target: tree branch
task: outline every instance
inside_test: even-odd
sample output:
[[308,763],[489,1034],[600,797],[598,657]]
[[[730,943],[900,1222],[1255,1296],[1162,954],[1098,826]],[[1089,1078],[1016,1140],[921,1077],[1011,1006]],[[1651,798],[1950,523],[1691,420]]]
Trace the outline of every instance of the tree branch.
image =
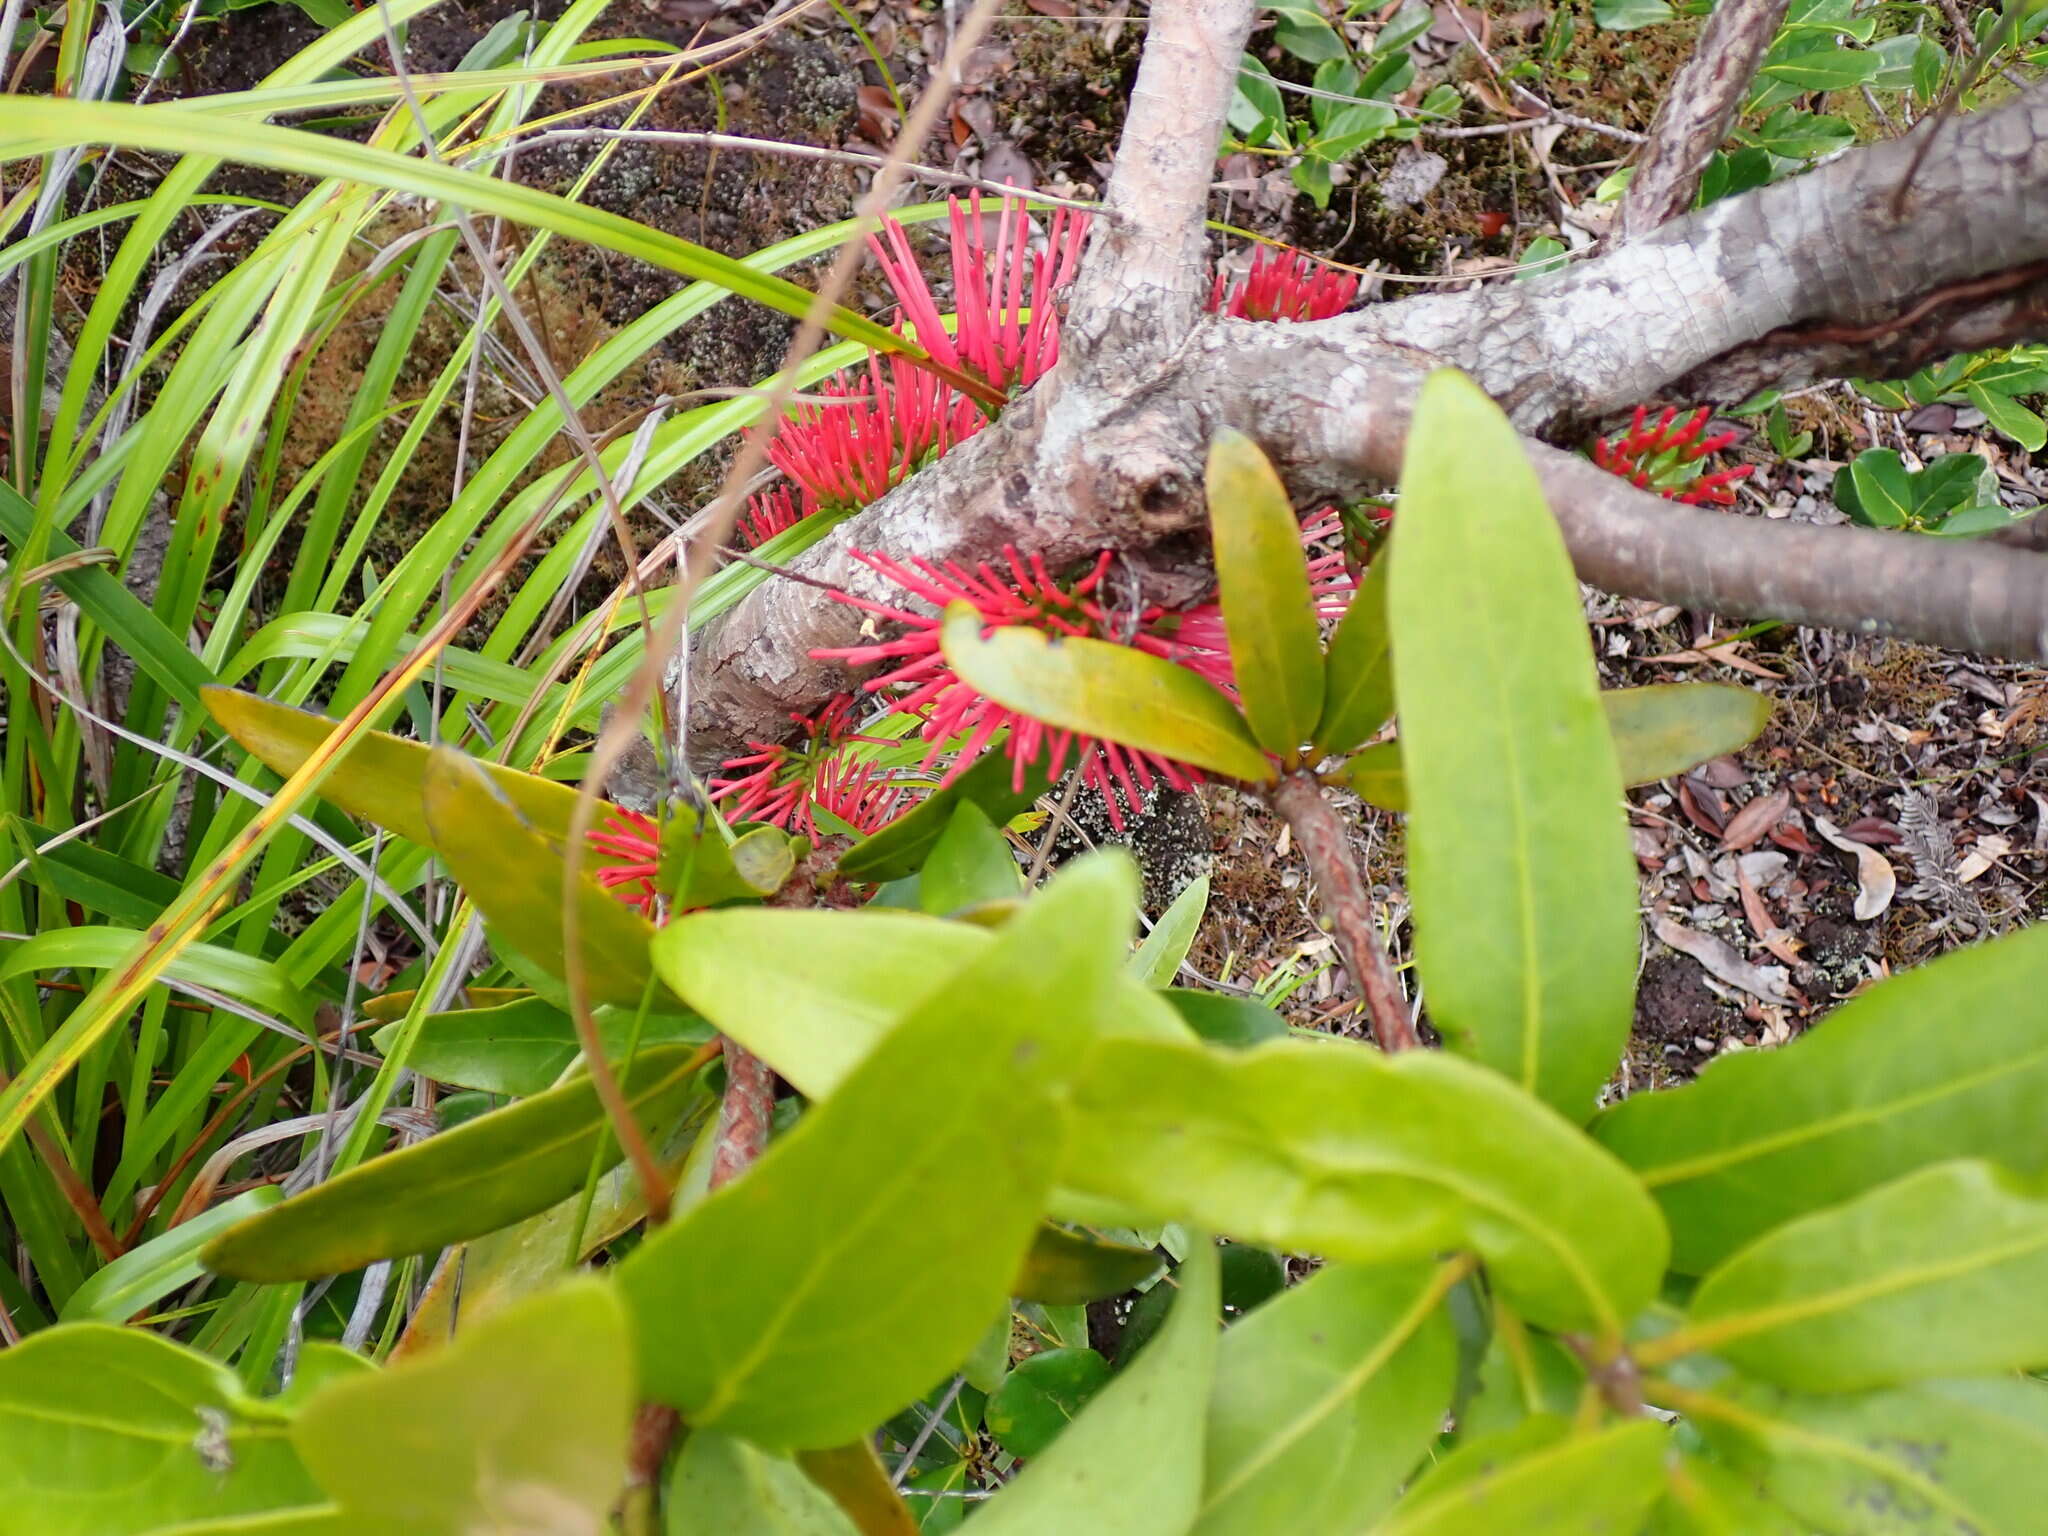
[[1624,240],[1644,235],[1690,208],[1709,158],[1725,140],[1749,85],[1788,8],[1789,0],[1721,0],[1708,20],[1691,58],[1678,71],[1653,121],[1647,146],[1640,158],[1620,208],[1619,227]]

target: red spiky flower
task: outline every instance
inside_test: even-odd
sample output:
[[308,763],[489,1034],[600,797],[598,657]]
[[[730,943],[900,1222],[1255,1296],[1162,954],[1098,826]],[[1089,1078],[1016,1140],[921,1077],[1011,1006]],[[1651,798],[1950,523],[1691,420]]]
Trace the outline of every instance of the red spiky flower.
[[978,407],[944,382],[898,356],[869,358],[864,376],[843,374],[825,382],[818,391],[826,399],[798,405],[767,447],[768,458],[802,490],[804,515],[819,510],[852,510],[868,504],[958,442],[980,430],[987,420]]
[[740,543],[749,550],[756,549],[795,525],[803,516],[787,485],[751,498],[736,522],[735,533]]
[[1342,313],[1355,298],[1359,285],[1358,277],[1317,262],[1293,249],[1265,246],[1254,253],[1248,272],[1232,282],[1223,271],[1216,273],[1208,306],[1209,312],[1258,321],[1297,321],[1326,319]]
[[586,835],[587,844],[605,858],[594,871],[597,883],[619,899],[651,918],[656,917],[660,860],[659,826],[649,816],[607,803],[601,823]]
[[1703,405],[1681,426],[1677,426],[1678,411],[1668,407],[1654,423],[1649,421],[1647,406],[1637,407],[1629,430],[1616,441],[1597,438],[1590,453],[1594,464],[1644,489],[1650,489],[1667,498],[1689,505],[1734,505],[1733,485],[1753,472],[1753,464],[1706,472],[1701,460],[1732,445],[1740,434],[1732,429],[1702,440],[1701,436],[1712,409]]
[[1033,223],[1021,201],[1005,198],[988,214],[977,190],[968,199],[950,198],[950,260],[956,320],[951,334],[901,225],[890,219],[868,243],[898,301],[904,324],[914,327],[918,343],[940,362],[980,377],[1004,391],[1033,384],[1058,361],[1060,320],[1054,294],[1074,277],[1090,223],[1090,216],[1062,208],[1052,211],[1044,244],[1032,249]]
[[849,744],[882,740],[858,735],[854,729],[855,697],[841,693],[814,716],[790,715],[803,734],[793,743],[748,742],[753,751],[724,762],[720,776],[709,780],[712,801],[730,801],[729,813],[735,820],[763,822],[814,837],[819,836],[813,807],[819,804],[863,832],[872,832],[894,817],[907,796],[868,759],[857,759],[848,752]]

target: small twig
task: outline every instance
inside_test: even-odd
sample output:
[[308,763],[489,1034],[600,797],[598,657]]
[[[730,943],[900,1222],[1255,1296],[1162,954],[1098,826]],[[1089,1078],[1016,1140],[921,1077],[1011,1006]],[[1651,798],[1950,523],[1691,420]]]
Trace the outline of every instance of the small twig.
[[775,1091],[775,1074],[762,1060],[727,1038],[724,1053],[727,1076],[709,1176],[709,1188],[717,1191],[757,1160],[767,1144]]
[[1073,827],[1078,834],[1080,829],[1073,823],[1069,814],[1081,781],[1081,773],[1078,767],[1071,771],[1057,803],[1049,817],[1045,832],[1035,852],[1026,882],[1027,888],[1035,888],[1045,871],[1060,828],[1064,824]]
[[[594,127],[547,130],[520,141],[524,147],[583,140],[611,140],[760,153],[880,170],[888,161],[883,155],[711,132],[625,129]],[[1099,203],[1062,197],[944,169],[917,164],[905,164],[905,175],[943,185],[983,190],[1006,197],[1109,217]]]
[[1787,10],[1789,0],[1723,0],[1713,12],[1690,59],[1680,69],[1653,120],[1650,135],[1620,209],[1620,231],[1625,239],[1643,234],[1690,208],[1709,159],[1725,138],[1750,83]]
[[1269,792],[1270,802],[1287,822],[1315,880],[1322,907],[1351,977],[1363,996],[1375,1041],[1389,1054],[1420,1046],[1406,997],[1373,925],[1373,904],[1352,849],[1344,821],[1328,801],[1322,785],[1310,771],[1286,773]]

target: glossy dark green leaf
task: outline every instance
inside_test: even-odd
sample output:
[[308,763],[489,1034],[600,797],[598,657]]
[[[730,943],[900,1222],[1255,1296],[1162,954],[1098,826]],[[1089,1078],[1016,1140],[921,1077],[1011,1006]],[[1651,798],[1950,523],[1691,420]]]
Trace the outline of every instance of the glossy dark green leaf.
[[[421,786],[429,841],[473,903],[522,952],[553,975],[566,976],[564,912],[566,865],[559,847],[524,818],[480,765],[452,748],[434,748]],[[646,919],[602,889],[588,873],[591,860],[568,891],[575,904],[584,983],[592,1000],[633,1007],[648,995],[653,972],[647,948],[656,930]]]
[[[444,1084],[522,1098],[547,1090],[581,1055],[574,1024],[565,1012],[535,996],[493,1007],[430,1014],[418,1025],[407,1063],[410,1069]],[[636,1025],[633,1010],[603,1006],[596,1013],[607,1059],[617,1059],[636,1037],[642,1049],[669,1044],[704,1044],[713,1032],[707,1022],[690,1014],[650,1013]],[[403,1025],[393,1022],[371,1036],[379,1051],[387,1051]]]
[[1362,800],[1383,810],[1404,813],[1409,809],[1399,740],[1391,740],[1366,747],[1352,755],[1336,768],[1331,776],[1358,795]]
[[1760,1379],[1799,1392],[1850,1392],[1936,1376],[1986,1374],[2048,1363],[2048,1193],[1985,1161],[1959,1161],[1924,1169],[1844,1204],[1805,1216],[1767,1233],[1703,1278],[1688,1310],[1685,1337]]
[[1797,1516],[1774,1528],[1750,1514],[1742,1526],[1718,1528],[1703,1521],[1673,1528],[1730,1536],[1776,1536],[1780,1530],[1862,1536],[1872,1533],[1970,1533],[1974,1536],[2031,1536],[2040,1529],[2048,1479],[2043,1473],[2042,1447],[2048,1444],[2048,1387],[2035,1380],[2013,1378],[1936,1381],[1888,1391],[1843,1396],[1803,1397],[1748,1383],[1718,1388],[1714,1396],[1732,1406],[1735,1415],[1693,1414],[1712,1447],[1731,1461],[1747,1487],[1760,1487],[1776,1506]]
[[1995,430],[2016,442],[2030,453],[2036,453],[2048,444],[2048,425],[2041,416],[2004,393],[1973,382],[1965,388],[1965,395],[1986,417]]
[[693,1424],[743,1434],[769,1449],[835,1446],[867,1432],[967,1356],[1008,1294],[1043,1212],[1059,1156],[1060,1128],[1054,1091],[1083,1040],[1081,1019],[1058,1006],[1064,996],[1103,990],[1121,978],[1127,924],[1099,914],[1129,912],[1135,878],[1126,861],[1099,859],[1076,865],[1026,905],[982,953],[918,1003],[751,1170],[648,1239],[616,1271],[636,1319],[644,1393],[681,1409]]
[[283,1193],[274,1185],[263,1185],[247,1191],[121,1254],[94,1273],[65,1301],[60,1316],[61,1321],[122,1323],[153,1306],[156,1302],[200,1278],[205,1272],[198,1258],[199,1251],[216,1236],[280,1202]]
[[[364,732],[325,780],[319,793],[337,806],[423,846],[432,846],[423,807],[424,786],[432,749],[425,744],[380,732]],[[338,721],[220,686],[205,688],[202,701],[213,718],[234,740],[279,775],[291,775],[328,738]],[[564,785],[496,765],[480,763],[478,767],[536,830],[558,842],[566,840],[577,795]]]
[[1267,1041],[1286,1037],[1287,1023],[1274,1009],[1252,998],[1181,988],[1166,988],[1161,994],[1198,1037],[1212,1044],[1245,1048]]
[[[423,1253],[491,1231],[546,1209],[579,1189],[588,1176],[600,1136],[614,1161],[619,1154],[589,1079],[578,1079],[362,1165],[251,1219],[214,1240],[200,1254],[208,1270],[238,1279],[277,1282],[346,1273],[376,1260]],[[622,1076],[638,1124],[657,1136],[698,1090],[696,1050],[678,1045],[644,1052]]]
[[693,1428],[670,1469],[666,1490],[667,1536],[840,1536],[857,1536],[857,1528],[790,1458],[773,1455],[732,1436]]
[[143,1330],[90,1323],[49,1327],[0,1352],[0,1508],[6,1528],[35,1536],[138,1536],[184,1521],[321,1504],[323,1496],[290,1444],[284,1414],[246,1396],[234,1372],[221,1363]]
[[1144,984],[1156,988],[1168,988],[1197,936],[1207,906],[1210,889],[1210,877],[1204,873],[1178,894],[1148,933],[1131,960],[1130,968],[1133,975]]
[[617,1496],[635,1402],[627,1321],[612,1287],[587,1279],[573,1281],[462,1328],[450,1343],[415,1360],[345,1379],[317,1394],[301,1411],[292,1429],[293,1445],[348,1519],[366,1527],[416,1536],[464,1536],[488,1530],[602,1531]]
[[1287,1287],[1287,1270],[1285,1258],[1272,1250],[1245,1243],[1225,1242],[1219,1246],[1220,1285],[1221,1299],[1226,1316],[1249,1312],[1261,1306]]
[[964,1462],[955,1462],[913,1476],[904,1484],[904,1499],[917,1521],[919,1531],[933,1535],[958,1529],[965,1517],[968,1502],[958,1495],[966,1489],[968,1469]]
[[967,800],[955,806],[951,819],[921,869],[920,898],[926,912],[940,916],[981,903],[1015,898],[1022,889],[1021,875],[1007,839],[980,807]]
[[1636,1419],[1589,1433],[1575,1434],[1566,1420],[1537,1415],[1512,1431],[1464,1446],[1433,1468],[1374,1531],[1376,1536],[1576,1536],[1591,1532],[1634,1532],[1662,1491],[1662,1465],[1670,1432],[1656,1420]]
[[1226,1331],[1208,1411],[1208,1446],[1203,1502],[1191,1536],[1351,1536],[1387,1507],[1437,1436],[1452,1394],[1457,1344],[1443,1307],[1437,1265],[1415,1263],[1373,1268],[1329,1266]]
[[1261,748],[1291,761],[1315,728],[1324,706],[1322,645],[1299,524],[1281,480],[1264,454],[1249,437],[1225,427],[1212,438],[1206,466],[1205,483],[1219,591],[1230,655],[1246,721]]
[[1321,717],[1314,731],[1315,748],[1324,755],[1349,752],[1377,733],[1393,717],[1395,701],[1386,606],[1387,560],[1373,560],[1358,590],[1332,635],[1327,658],[1325,694]]
[[1839,1008],[1818,1027],[1779,1051],[1721,1057],[1685,1088],[1630,1097],[1595,1121],[1595,1136],[1638,1173],[1671,1219],[1675,1267],[1696,1275],[1789,1218],[1844,1201],[1926,1164],[1973,1155],[1993,1158],[2026,1174],[2048,1173],[2048,1018],[2048,927],[2032,927],[1940,959],[1885,982]]
[[1188,668],[1129,647],[1085,638],[1053,639],[1040,631],[1017,626],[1000,627],[984,638],[978,612],[966,603],[950,605],[941,634],[945,658],[964,682],[995,702],[1053,728],[1078,732],[1236,779],[1257,783],[1269,782],[1275,773],[1244,719],[1219,690]]
[[1117,1295],[1134,1287],[1158,1271],[1162,1261],[1153,1249],[1099,1239],[1049,1224],[1038,1229],[1011,1291],[1020,1300],[1058,1306],[1078,1305]]
[[1064,1184],[1160,1220],[1185,1221],[1282,1250],[1368,1264],[1471,1246],[1487,1260],[1492,1283],[1524,1314],[1550,1328],[1614,1332],[1656,1292],[1668,1243],[1655,1205],[1626,1171],[1560,1117],[1487,1070],[1437,1053],[1413,1052],[1391,1059],[1354,1042],[1283,1041],[1240,1052],[1162,1041],[1113,1039],[1098,1044],[1076,1089]]
[[1621,777],[1604,714],[1576,574],[1515,431],[1498,407],[1464,375],[1442,369],[1425,381],[1408,441],[1390,560],[1388,602],[1409,805],[1407,836],[1416,953],[1434,1024],[1452,1048],[1494,1068],[1576,1120],[1591,1115],[1597,1091],[1615,1069],[1632,1020],[1638,936],[1636,873],[1621,805]]
[[1059,1348],[1040,1352],[1017,1364],[989,1399],[983,1420],[988,1431],[1009,1455],[1028,1460],[1045,1452],[1085,1406],[1111,1379],[1110,1364],[1095,1350],[1084,1348]]
[[1026,766],[1019,786],[1015,766],[1004,753],[986,753],[949,786],[936,790],[917,807],[849,850],[838,862],[839,872],[854,880],[881,882],[903,879],[917,872],[950,822],[954,809],[963,802],[978,805],[995,825],[1002,826],[1052,788],[1041,762]]
[[974,1515],[980,1536],[1044,1536],[1051,1532],[1088,1532],[1092,1536],[1179,1536],[1188,1531],[1201,1499],[1205,1411],[1211,1395],[1218,1347],[1218,1284],[1214,1249],[1202,1239],[1168,1282],[1179,1290],[1165,1326],[1149,1348],[1097,1393],[1066,1433]]

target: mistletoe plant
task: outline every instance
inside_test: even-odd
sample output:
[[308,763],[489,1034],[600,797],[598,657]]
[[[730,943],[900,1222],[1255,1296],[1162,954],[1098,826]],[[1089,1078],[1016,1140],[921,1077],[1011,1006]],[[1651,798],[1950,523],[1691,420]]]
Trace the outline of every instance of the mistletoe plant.
[[[1694,1085],[1596,1106],[1630,1021],[1638,935],[1621,786],[1756,729],[1757,706],[1728,692],[1601,696],[1566,552],[1503,417],[1468,381],[1439,374],[1417,409],[1393,537],[1324,647],[1298,525],[1253,447],[1225,436],[1209,471],[1232,693],[1167,655],[952,610],[940,623],[954,675],[1015,716],[1252,785],[1319,838],[1338,782],[1405,808],[1418,970],[1441,1051],[1294,1034],[1170,1000],[1185,923],[1131,951],[1138,882],[1121,854],[1083,858],[1028,895],[998,831],[1018,770],[997,753],[851,849],[693,809],[607,829],[610,886],[571,868],[574,795],[559,785],[388,736],[359,743],[323,792],[438,855],[488,922],[508,987],[487,993],[445,952],[416,992],[376,1000],[389,1058],[491,1097],[483,1113],[300,1193],[226,1206],[108,1264],[87,1304],[0,1354],[0,1498],[41,1532],[653,1531],[1271,1533],[1994,1532],[2037,1529],[2048,1388],[2025,1373],[2048,1362],[2047,945],[2036,928],[1878,985],[1786,1049],[1717,1062]],[[210,1270],[299,1314],[304,1291],[422,1252],[442,1257],[383,1366],[319,1338],[297,1344],[285,1381],[239,1377],[214,1338],[112,1326]],[[322,749],[325,721],[217,692],[215,718],[281,771]],[[789,1089],[740,1168],[730,1159],[742,1062],[766,1063]],[[1399,706],[1398,742],[1362,748]],[[1315,1262],[1291,1288],[1278,1257]]]

